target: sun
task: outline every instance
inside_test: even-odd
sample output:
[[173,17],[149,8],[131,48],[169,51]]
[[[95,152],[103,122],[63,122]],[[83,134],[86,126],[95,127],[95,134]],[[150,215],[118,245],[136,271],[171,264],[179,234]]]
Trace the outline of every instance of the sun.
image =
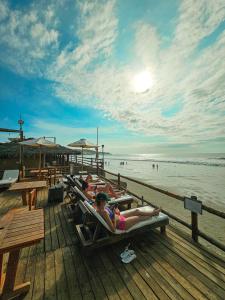
[[132,81],[132,86],[135,92],[138,93],[142,93],[146,92],[153,86],[154,82],[151,72],[147,70],[145,70],[135,75]]

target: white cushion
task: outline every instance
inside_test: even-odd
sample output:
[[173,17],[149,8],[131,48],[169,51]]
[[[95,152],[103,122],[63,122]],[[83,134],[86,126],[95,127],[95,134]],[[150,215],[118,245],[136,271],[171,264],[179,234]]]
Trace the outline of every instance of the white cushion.
[[8,180],[12,181],[10,180],[16,180],[12,182],[16,182],[18,178],[19,174],[19,170],[5,170],[3,176],[2,180],[3,179],[4,180]]
[[0,186],[10,185],[16,182],[18,180],[16,179],[10,178],[12,179],[8,179],[0,180]]
[[123,195],[118,198],[110,198],[113,199],[108,202],[110,204],[114,204],[123,202],[128,200],[132,200],[133,198],[133,196],[126,194],[124,195]]
[[[162,213],[161,212],[158,216],[150,217],[149,218],[149,219],[142,221],[136,224],[127,230],[122,230],[116,229],[115,232],[112,233],[116,234],[122,234],[126,232],[129,232],[136,229],[152,224],[158,221],[167,220],[168,218],[168,216]],[[106,222],[94,208],[92,205],[91,205],[86,201],[84,201],[84,202],[86,206],[89,210],[100,222],[105,228],[111,232],[112,232],[107,223]],[[153,211],[154,208],[150,206],[145,206],[140,208],[138,208],[144,211]],[[132,211],[136,209],[130,209],[132,210],[128,210],[128,211]],[[121,214],[123,214],[122,211]]]

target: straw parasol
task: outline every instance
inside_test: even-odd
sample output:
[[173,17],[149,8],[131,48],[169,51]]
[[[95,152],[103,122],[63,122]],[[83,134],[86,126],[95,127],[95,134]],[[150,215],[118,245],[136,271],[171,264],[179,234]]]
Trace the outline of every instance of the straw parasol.
[[83,168],[83,149],[86,148],[96,148],[97,150],[97,145],[94,144],[86,139],[81,139],[79,140],[74,142],[67,145],[70,147],[82,148],[82,170]]
[[44,148],[53,148],[58,146],[58,145],[48,140],[43,137],[39,137],[41,138],[33,139],[29,140],[18,143],[25,146],[35,147],[39,148],[39,169],[41,169],[41,149]]

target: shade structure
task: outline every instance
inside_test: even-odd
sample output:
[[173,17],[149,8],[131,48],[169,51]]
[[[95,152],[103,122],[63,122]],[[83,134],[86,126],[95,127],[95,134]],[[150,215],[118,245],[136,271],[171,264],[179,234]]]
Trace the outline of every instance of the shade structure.
[[86,148],[96,148],[97,150],[97,145],[94,144],[86,139],[83,138],[79,140],[69,144],[67,145],[70,147],[82,148],[82,171],[83,169],[83,149]]
[[38,147],[40,149],[39,154],[39,169],[41,169],[41,149],[46,147],[51,148],[57,147],[58,145],[48,140],[43,137],[39,137],[41,138],[27,140],[27,141],[20,142],[21,145],[33,147]]

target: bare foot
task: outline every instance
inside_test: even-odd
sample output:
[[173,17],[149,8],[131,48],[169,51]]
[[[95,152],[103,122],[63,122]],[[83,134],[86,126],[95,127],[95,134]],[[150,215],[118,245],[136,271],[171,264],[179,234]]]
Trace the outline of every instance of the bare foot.
[[156,207],[153,211],[153,215],[155,216],[159,215],[159,214],[161,210],[161,208],[156,209]]

